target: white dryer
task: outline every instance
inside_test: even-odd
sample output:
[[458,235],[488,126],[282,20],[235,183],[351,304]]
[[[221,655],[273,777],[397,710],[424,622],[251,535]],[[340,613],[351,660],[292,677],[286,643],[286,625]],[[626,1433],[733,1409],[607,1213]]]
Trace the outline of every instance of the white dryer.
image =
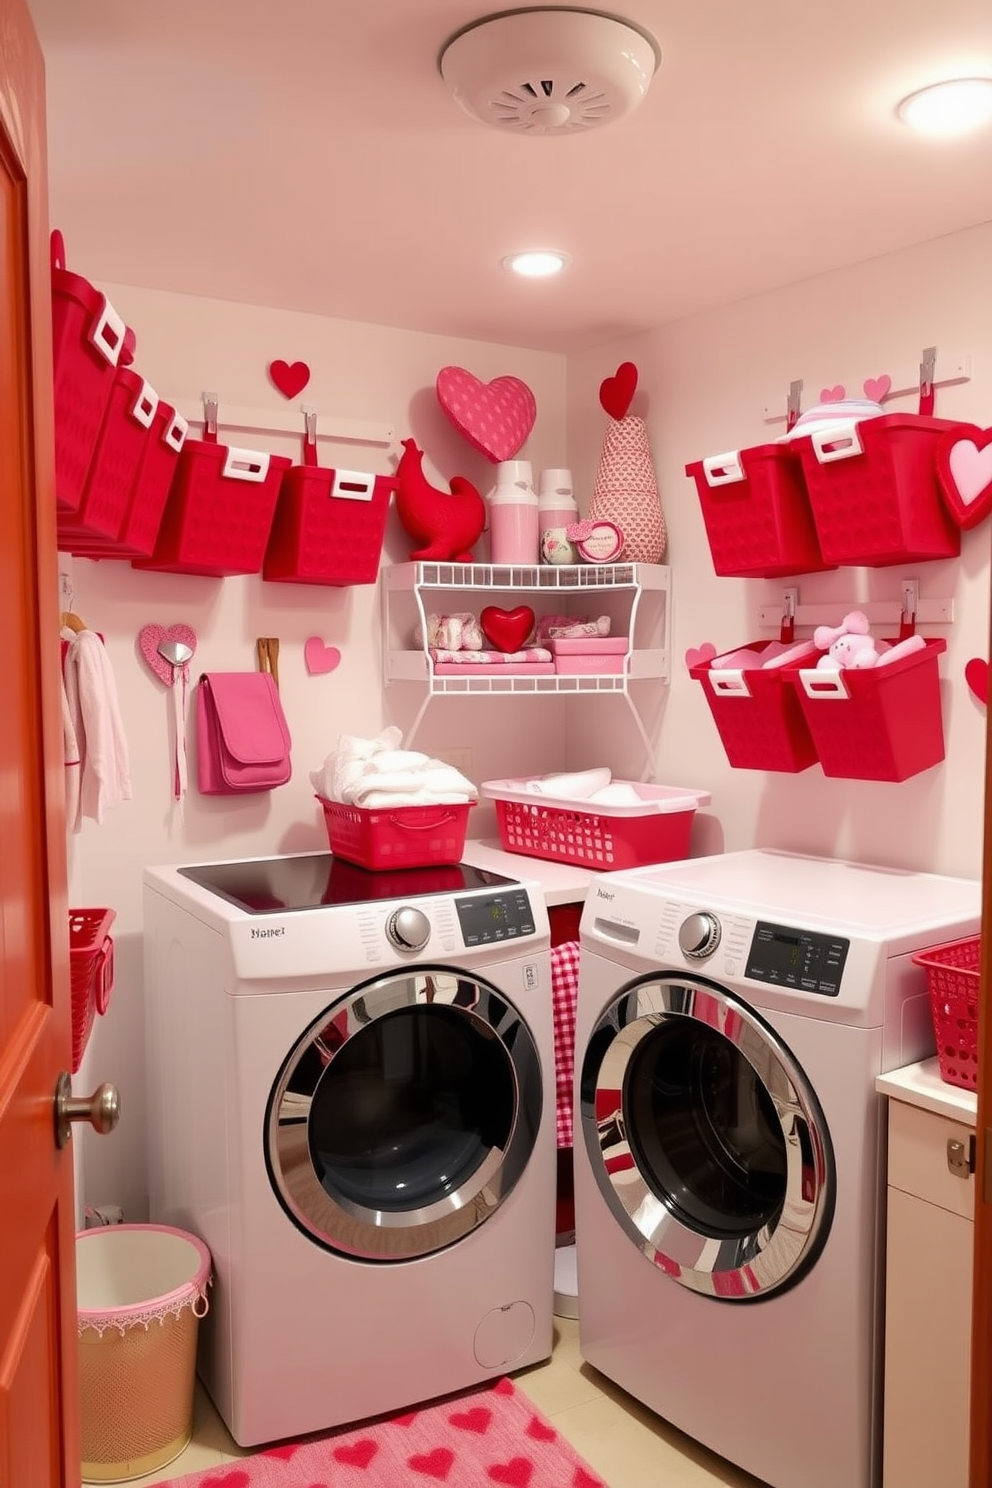
[[202,1376],[234,1439],[244,1446],[308,1433],[410,1406],[546,1358],[551,1353],[555,1227],[555,1090],[548,917],[540,887],[465,865],[371,873],[320,852],[292,857],[148,869],[144,889],[151,1218],[196,1232],[212,1251],[215,1276],[200,1362]]
[[775,1488],[873,1488],[880,1480],[883,1112],[874,1077],[933,1052],[933,1033],[925,980],[910,954],[925,946],[975,934],[980,923],[980,884],[966,880],[755,849],[614,874],[593,880],[583,909],[577,1014],[575,1192],[581,1353],[589,1362],[673,1425]]

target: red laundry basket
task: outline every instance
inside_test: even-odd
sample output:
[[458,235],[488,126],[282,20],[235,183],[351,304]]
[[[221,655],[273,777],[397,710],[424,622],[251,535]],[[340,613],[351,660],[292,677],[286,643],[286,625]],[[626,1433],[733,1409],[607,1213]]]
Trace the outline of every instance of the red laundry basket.
[[821,553],[800,462],[791,445],[771,443],[711,457],[686,465],[686,474],[695,481],[715,573],[720,576],[769,577],[818,571],[833,567]]
[[395,478],[305,464],[293,467],[284,475],[262,570],[263,580],[339,586],[375,583],[377,579],[391,490],[395,487]]
[[[729,762],[734,768],[799,773],[817,762],[819,755],[791,675],[785,668],[722,668],[720,656],[690,666],[690,676],[700,683]],[[751,642],[744,649],[762,654],[772,641]],[[810,644],[810,660],[819,653]]]
[[76,1073],[80,1066],[96,1015],[105,1013],[113,986],[114,972],[113,941],[108,932],[116,916],[111,908],[70,908],[69,916],[72,1044],[72,1073]]
[[101,540],[94,537],[76,538],[70,551],[81,556],[122,559],[151,556],[154,549],[177,460],[188,433],[188,422],[171,405],[160,400],[145,448],[132,483],[123,520],[116,538]]
[[464,848],[469,813],[475,802],[451,804],[366,809],[331,801],[318,796],[323,811],[330,848],[334,855],[368,869],[416,868],[455,864],[460,861]]
[[977,1086],[978,1062],[978,1016],[981,950],[981,937],[977,936],[929,948],[913,955],[911,960],[926,971],[936,1043],[939,1071],[944,1082],[973,1091]]
[[89,539],[106,542],[115,540],[124,521],[135,480],[150,441],[159,401],[158,396],[141,374],[127,367],[118,367],[113,377],[110,397],[95,445],[78,507],[74,513],[58,513],[58,540],[60,549],[73,553],[85,551],[80,545]]

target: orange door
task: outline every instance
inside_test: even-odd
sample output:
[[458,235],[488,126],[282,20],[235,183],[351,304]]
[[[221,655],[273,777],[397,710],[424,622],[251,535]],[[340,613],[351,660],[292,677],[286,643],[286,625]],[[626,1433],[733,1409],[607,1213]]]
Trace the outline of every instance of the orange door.
[[58,1075],[70,1059],[66,889],[52,443],[52,376],[43,64],[24,0],[0,0],[0,889],[0,1461],[0,1488],[76,1488],[80,1477],[77,1407],[72,1145],[59,1152],[54,1135],[53,1098]]

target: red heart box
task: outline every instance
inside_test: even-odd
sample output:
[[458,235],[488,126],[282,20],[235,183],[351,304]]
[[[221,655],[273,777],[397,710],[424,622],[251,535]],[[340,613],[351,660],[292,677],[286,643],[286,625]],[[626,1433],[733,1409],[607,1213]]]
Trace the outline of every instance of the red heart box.
[[960,424],[941,439],[935,451],[935,466],[945,504],[953,520],[964,530],[974,527],[992,511],[992,429],[982,429],[974,425]]
[[536,417],[536,400],[526,383],[513,376],[501,376],[485,384],[463,368],[450,366],[441,369],[436,378],[436,391],[439,404],[454,426],[472,446],[494,463],[512,459],[522,447],[533,428]]
[[605,379],[600,386],[599,396],[601,405],[606,413],[616,420],[622,420],[626,415],[637,387],[638,373],[636,365],[631,362],[624,362],[619,365],[615,374]]
[[497,649],[504,652],[515,652],[523,647],[534,626],[535,616],[533,610],[526,606],[520,606],[508,611],[489,605],[481,611],[480,624],[486,639]]

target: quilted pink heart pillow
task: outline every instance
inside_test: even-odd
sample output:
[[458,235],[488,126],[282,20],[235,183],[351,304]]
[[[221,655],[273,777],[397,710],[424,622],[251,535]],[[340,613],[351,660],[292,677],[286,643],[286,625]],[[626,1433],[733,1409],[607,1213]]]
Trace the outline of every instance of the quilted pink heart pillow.
[[503,375],[485,383],[463,368],[450,366],[441,369],[436,378],[436,390],[439,404],[453,425],[473,447],[494,463],[512,459],[522,447],[533,428],[536,417],[536,401],[529,387],[517,377]]

